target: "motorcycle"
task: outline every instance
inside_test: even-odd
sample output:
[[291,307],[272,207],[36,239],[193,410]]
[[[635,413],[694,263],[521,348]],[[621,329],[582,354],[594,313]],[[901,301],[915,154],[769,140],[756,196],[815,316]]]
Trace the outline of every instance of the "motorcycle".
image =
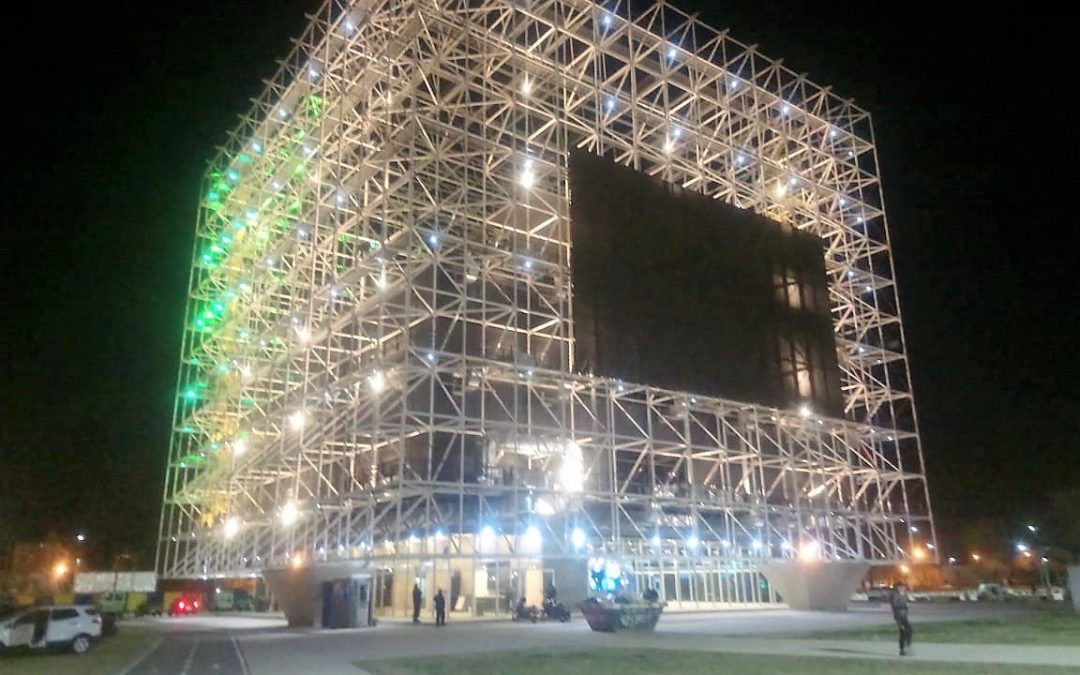
[[545,620],[556,620],[564,623],[569,621],[571,617],[571,611],[561,602],[557,602],[553,600],[545,600],[542,611],[542,618]]
[[539,617],[539,613],[536,607],[531,605],[525,605],[524,599],[511,610],[511,620],[515,622],[524,621],[529,621],[533,623],[537,622]]

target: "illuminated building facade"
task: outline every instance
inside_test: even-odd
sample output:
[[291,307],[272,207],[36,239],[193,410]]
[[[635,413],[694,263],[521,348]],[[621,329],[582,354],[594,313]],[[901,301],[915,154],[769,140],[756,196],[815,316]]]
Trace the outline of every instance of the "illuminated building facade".
[[[766,565],[792,561],[890,563],[933,549],[933,533],[869,114],[844,99],[664,3],[630,17],[625,4],[577,0],[477,1],[377,0],[351,3],[329,0],[319,11],[211,167],[201,201],[157,562],[164,577],[253,575],[270,568],[346,562],[372,571],[376,612],[406,612],[414,580],[450,591],[455,611],[502,611],[508,596],[537,596],[547,574],[569,598],[584,590],[590,560],[615,561],[624,582],[656,585],[669,604],[697,607],[776,601],[760,580]],[[825,418],[811,405],[779,408],[596,375],[576,358],[569,158],[583,151],[821,238],[843,414]]]

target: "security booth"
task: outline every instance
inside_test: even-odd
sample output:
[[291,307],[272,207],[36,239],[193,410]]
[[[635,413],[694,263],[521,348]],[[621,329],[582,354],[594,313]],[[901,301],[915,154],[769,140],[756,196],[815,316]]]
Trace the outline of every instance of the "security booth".
[[321,627],[326,628],[349,628],[374,625],[372,611],[372,576],[368,574],[326,580],[321,582]]

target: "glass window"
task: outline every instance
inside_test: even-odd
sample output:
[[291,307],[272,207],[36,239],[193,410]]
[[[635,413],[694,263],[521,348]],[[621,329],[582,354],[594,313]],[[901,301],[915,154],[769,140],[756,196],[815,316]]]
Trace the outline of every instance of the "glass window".
[[14,624],[18,626],[32,624],[48,619],[48,610],[35,610],[22,615]]
[[53,609],[51,617],[54,620],[65,620],[78,618],[79,612],[75,609]]

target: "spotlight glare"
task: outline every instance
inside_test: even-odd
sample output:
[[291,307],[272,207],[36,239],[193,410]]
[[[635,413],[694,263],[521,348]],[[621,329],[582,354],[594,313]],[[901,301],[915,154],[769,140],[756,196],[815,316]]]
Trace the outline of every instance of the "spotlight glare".
[[587,538],[584,532],[581,528],[575,527],[571,535],[571,543],[575,549],[580,549],[586,545]]
[[299,509],[295,501],[288,501],[281,509],[279,516],[282,524],[286,526],[292,525],[294,523],[298,520],[300,514]]
[[290,428],[295,431],[301,430],[304,426],[306,422],[306,417],[303,410],[297,410],[290,414],[288,421]]
[[380,371],[374,371],[367,379],[369,385],[372,391],[377,394],[382,392],[385,389],[386,383],[385,375]]
[[225,521],[223,527],[223,533],[226,539],[231,539],[238,533],[240,526],[239,520],[234,515]]

